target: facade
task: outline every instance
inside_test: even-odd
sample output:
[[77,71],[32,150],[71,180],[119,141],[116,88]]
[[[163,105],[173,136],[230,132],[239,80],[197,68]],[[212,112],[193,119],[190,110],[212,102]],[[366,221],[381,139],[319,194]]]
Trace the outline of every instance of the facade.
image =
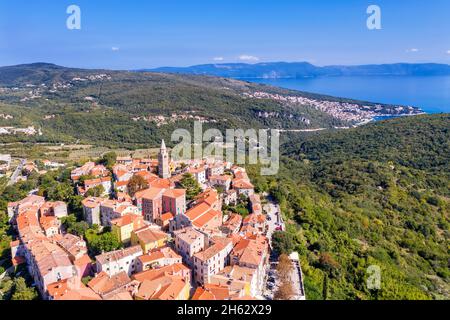
[[244,195],[242,196],[249,197],[254,194],[254,186],[248,180],[244,179],[234,179],[232,182],[233,189],[237,190],[238,196],[239,196]]
[[139,246],[133,246],[128,248],[105,253],[100,255],[96,256],[96,262],[97,272],[99,273],[103,272],[109,276],[113,276],[118,274],[124,272],[129,276],[137,271],[137,258],[143,254],[142,248]]
[[214,164],[208,166],[207,171],[207,178],[209,179],[213,176],[219,176],[224,174],[224,171],[225,169],[223,164],[218,164],[214,163]]
[[137,271],[140,272],[145,271],[150,269],[159,268],[176,264],[182,264],[182,257],[175,252],[174,250],[169,247],[163,247],[153,250],[146,255],[141,255],[143,256],[138,257],[137,264]]
[[66,203],[59,201],[55,201],[57,202],[45,202],[40,208],[40,215],[43,216],[53,216],[57,218],[62,218],[67,216],[68,212]]
[[162,200],[162,196],[165,190],[160,188],[150,188],[141,192],[136,196],[139,196],[141,202],[142,214],[145,220],[154,223],[157,218],[162,216],[163,212]]
[[257,270],[255,269],[235,265],[233,266],[227,266],[221,271],[217,274],[210,277],[210,283],[217,286],[228,287],[231,295],[239,297],[248,296],[255,297],[261,293],[261,289],[258,287]]
[[[182,189],[171,189],[167,190],[163,193],[162,199],[162,203],[163,209],[161,210],[165,213],[169,212],[174,215],[178,215],[186,213],[186,190]],[[162,217],[157,217],[156,219],[160,218]]]
[[107,227],[111,227],[111,221],[115,220],[128,214],[133,214],[138,215],[138,208],[130,203],[122,202],[115,200],[104,200],[100,205],[100,213],[101,225]]
[[135,246],[138,245],[142,248],[143,253],[146,254],[150,251],[161,247],[165,246],[169,238],[168,234],[162,231],[161,231],[159,227],[151,226],[147,226],[132,232],[131,239],[131,244]]
[[233,248],[233,244],[231,240],[232,239],[224,238],[215,239],[215,241],[211,246],[204,250],[200,252],[195,254],[193,259],[194,265],[194,280],[198,285],[209,284],[211,276],[216,274],[223,270],[227,264],[228,260],[228,256]]
[[38,196],[34,195],[31,195],[17,202],[12,202],[8,203],[7,208],[8,216],[11,222],[15,216],[16,217],[21,211],[27,210],[27,208],[33,208],[35,207],[39,209],[45,202],[45,198],[43,197]]
[[106,200],[105,198],[101,198],[89,197],[90,198],[86,198],[82,201],[84,217],[86,222],[91,226],[96,225],[100,226],[101,224],[100,205],[101,207],[102,202]]
[[174,232],[175,245],[175,249],[181,256],[185,264],[193,268],[193,256],[197,253],[203,251],[206,246],[206,237],[202,232],[198,231],[191,227],[189,227]]
[[228,235],[234,234],[238,233],[241,227],[242,223],[242,216],[238,214],[231,214],[231,215],[228,219],[221,227],[221,231]]
[[199,184],[204,184],[206,181],[206,171],[204,167],[202,165],[201,167],[195,168],[189,168],[187,172],[191,174]]
[[111,221],[111,229],[113,233],[115,233],[119,240],[123,243],[127,244],[131,242],[131,236],[132,232],[138,230],[146,225],[142,216],[134,214],[127,214]]
[[226,175],[214,175],[209,177],[209,181],[212,186],[219,187],[223,189],[223,191],[229,191],[231,186],[232,179],[230,176]]
[[269,245],[267,237],[257,235],[244,240],[244,238],[237,242],[230,255],[230,261],[231,265],[238,265],[242,267],[250,268],[256,270],[256,283],[253,290],[254,296],[261,294],[261,290],[264,286],[264,279],[266,272],[266,268],[268,264],[269,254]]

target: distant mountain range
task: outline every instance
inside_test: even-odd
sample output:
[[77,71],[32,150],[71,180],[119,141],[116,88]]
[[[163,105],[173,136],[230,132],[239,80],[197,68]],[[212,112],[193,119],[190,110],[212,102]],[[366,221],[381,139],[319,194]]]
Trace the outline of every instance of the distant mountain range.
[[188,67],[165,67],[153,69],[144,69],[136,71],[145,71],[182,74],[208,75],[224,77],[239,78],[298,78],[328,76],[425,76],[450,75],[450,65],[430,63],[422,64],[409,64],[405,63],[372,65],[346,66],[327,66],[321,67],[305,62],[272,62],[270,63],[247,64],[243,63],[211,64],[199,65]]

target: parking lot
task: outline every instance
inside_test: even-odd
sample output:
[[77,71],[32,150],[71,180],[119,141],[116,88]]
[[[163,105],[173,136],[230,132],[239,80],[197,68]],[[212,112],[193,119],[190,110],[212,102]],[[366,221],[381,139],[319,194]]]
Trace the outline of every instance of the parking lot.
[[266,275],[266,280],[263,297],[267,300],[273,300],[275,292],[276,292],[280,284],[276,269],[277,265],[277,263],[275,262],[271,262]]
[[[290,256],[293,266],[292,272],[290,276],[290,280],[292,284],[295,294],[290,300],[306,300],[303,281],[303,277],[301,268],[300,263],[298,259],[298,255],[295,253]],[[270,262],[270,268],[268,268],[266,276],[265,289],[264,287],[263,295],[264,299],[269,300],[273,300],[275,293],[278,289],[280,285],[280,281],[277,272],[277,268],[278,262]]]

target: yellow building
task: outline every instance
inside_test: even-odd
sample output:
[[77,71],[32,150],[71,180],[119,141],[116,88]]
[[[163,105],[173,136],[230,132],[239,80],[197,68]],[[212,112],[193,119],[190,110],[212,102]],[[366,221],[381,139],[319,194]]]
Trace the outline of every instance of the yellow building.
[[145,223],[143,217],[133,214],[128,214],[116,219],[111,221],[111,230],[118,238],[122,243],[126,244],[130,243],[131,239],[132,232],[140,229],[144,227]]
[[152,250],[165,246],[169,238],[168,234],[153,226],[149,226],[142,228],[131,233],[131,245],[140,245],[145,255]]

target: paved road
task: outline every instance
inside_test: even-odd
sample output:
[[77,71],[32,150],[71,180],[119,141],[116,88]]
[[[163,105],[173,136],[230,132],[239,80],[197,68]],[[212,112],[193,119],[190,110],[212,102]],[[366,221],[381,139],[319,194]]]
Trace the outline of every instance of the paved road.
[[16,181],[19,175],[20,174],[21,174],[23,168],[26,162],[26,160],[25,159],[21,159],[19,164],[16,169],[11,176],[10,180],[7,185],[8,186],[9,186],[13,185]]
[[282,226],[281,227],[284,232],[285,228],[285,225],[281,215],[281,211],[280,207],[275,201],[275,200],[270,197],[267,197],[268,204],[264,205],[264,209],[267,213],[268,219],[267,224],[268,222],[268,229],[267,236],[269,240],[270,245],[271,245],[271,241],[272,235],[278,227]]

